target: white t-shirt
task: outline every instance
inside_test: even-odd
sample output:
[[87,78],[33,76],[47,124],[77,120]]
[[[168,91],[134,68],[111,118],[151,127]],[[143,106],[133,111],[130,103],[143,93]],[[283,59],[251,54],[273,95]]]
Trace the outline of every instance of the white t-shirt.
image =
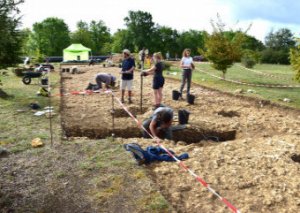
[[[191,57],[183,57],[181,60],[181,62],[183,66],[187,66],[191,67],[191,65],[193,62],[193,58]],[[183,69],[187,69],[189,68],[185,68]]]

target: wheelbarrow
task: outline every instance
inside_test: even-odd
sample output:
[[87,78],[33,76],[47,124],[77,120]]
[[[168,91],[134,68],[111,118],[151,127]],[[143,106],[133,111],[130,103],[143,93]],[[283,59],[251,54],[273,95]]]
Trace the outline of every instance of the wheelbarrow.
[[31,83],[31,79],[34,78],[40,78],[44,76],[46,74],[43,72],[38,72],[28,71],[23,73],[25,74],[23,78],[22,77],[22,82],[27,85]]

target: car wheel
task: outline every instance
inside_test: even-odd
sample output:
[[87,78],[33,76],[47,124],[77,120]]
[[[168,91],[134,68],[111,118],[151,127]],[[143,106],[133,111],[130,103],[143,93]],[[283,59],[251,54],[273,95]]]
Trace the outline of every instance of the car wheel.
[[31,78],[27,76],[25,76],[24,78],[23,76],[22,82],[27,85],[31,83]]

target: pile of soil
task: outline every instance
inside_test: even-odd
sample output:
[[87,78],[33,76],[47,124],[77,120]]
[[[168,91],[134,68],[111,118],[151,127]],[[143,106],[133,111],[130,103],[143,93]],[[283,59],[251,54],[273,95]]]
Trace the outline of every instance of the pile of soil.
[[[259,100],[251,100],[247,98],[237,97],[193,85],[191,92],[196,96],[195,105],[190,105],[185,101],[172,101],[172,90],[178,90],[181,83],[175,80],[167,79],[164,89],[164,104],[173,108],[176,114],[179,109],[186,109],[191,113],[188,128],[175,134],[175,141],[183,141],[176,144],[167,142],[166,146],[177,152],[188,152],[191,157],[186,163],[193,170],[207,181],[211,186],[235,205],[243,212],[297,212],[300,208],[299,192],[300,186],[299,172],[300,166],[299,162],[292,160],[291,155],[300,154],[300,148],[297,143],[300,138],[300,111],[292,110],[270,104],[266,105],[261,105]],[[140,139],[140,131],[130,117],[116,116],[115,121],[115,130],[112,132],[112,118],[111,113],[112,99],[110,95],[104,94],[95,94],[82,96],[76,95],[63,96],[62,109],[62,115],[63,127],[67,136],[84,136],[100,138],[109,136],[114,132],[116,136],[126,138],[138,137],[137,142],[145,146],[153,144],[151,141]],[[159,163],[150,167],[150,172],[167,198],[179,212],[224,212],[226,207],[206,190],[186,174],[182,174],[175,163]],[[103,68],[99,66],[95,66],[87,72],[71,79],[64,78],[62,87],[65,92],[84,89],[90,79],[98,72],[112,73],[120,79],[118,68]],[[144,92],[143,101],[145,111],[136,115],[139,120],[147,118],[152,112],[152,76],[144,78]],[[139,73],[136,72],[134,82],[134,104],[127,106],[133,110],[139,107],[139,94],[140,80]],[[130,142],[134,139],[123,140],[124,144]],[[116,102],[115,104],[116,109],[122,109]],[[119,91],[115,91],[116,96],[120,96]],[[63,72],[63,77],[70,75]],[[175,125],[178,120],[175,116]]]

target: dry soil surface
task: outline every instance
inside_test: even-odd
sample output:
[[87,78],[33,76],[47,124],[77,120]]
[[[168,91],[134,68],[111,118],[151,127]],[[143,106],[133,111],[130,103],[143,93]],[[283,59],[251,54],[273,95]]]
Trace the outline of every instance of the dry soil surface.
[[[186,109],[191,113],[189,123],[186,129],[174,133],[174,138],[177,143],[165,141],[166,146],[177,153],[188,152],[190,157],[185,163],[215,189],[243,212],[300,212],[300,156],[300,147],[299,143],[300,135],[300,112],[257,100],[235,96],[207,89],[197,85],[192,85],[192,93],[196,96],[195,105],[190,105],[185,101],[172,101],[172,90],[179,88],[180,82],[167,78],[164,90],[164,104],[173,108],[176,113],[180,109]],[[119,68],[108,68],[83,66],[79,68],[87,72],[82,74],[74,75],[67,73],[62,73],[62,83],[64,95],[62,105],[62,119],[63,127],[67,136],[85,136],[93,138],[105,138],[113,133],[120,138],[121,143],[138,142],[144,147],[154,144],[151,140],[140,139],[140,131],[135,123],[123,111],[117,102],[113,103],[117,114],[113,130],[111,111],[112,107],[112,95],[102,93],[90,95],[66,95],[73,91],[83,91],[91,79],[99,72],[111,73],[119,78]],[[168,163],[164,162],[146,166],[155,181],[159,186],[165,196],[178,212],[229,212],[225,205],[196,182],[189,175],[182,172],[175,163]],[[134,104],[129,105],[125,103],[129,110],[133,112],[140,121],[152,114],[152,76],[144,77],[143,98],[143,113],[140,112],[140,76],[136,71],[134,82]],[[114,93],[118,98],[120,94],[117,89]]]

